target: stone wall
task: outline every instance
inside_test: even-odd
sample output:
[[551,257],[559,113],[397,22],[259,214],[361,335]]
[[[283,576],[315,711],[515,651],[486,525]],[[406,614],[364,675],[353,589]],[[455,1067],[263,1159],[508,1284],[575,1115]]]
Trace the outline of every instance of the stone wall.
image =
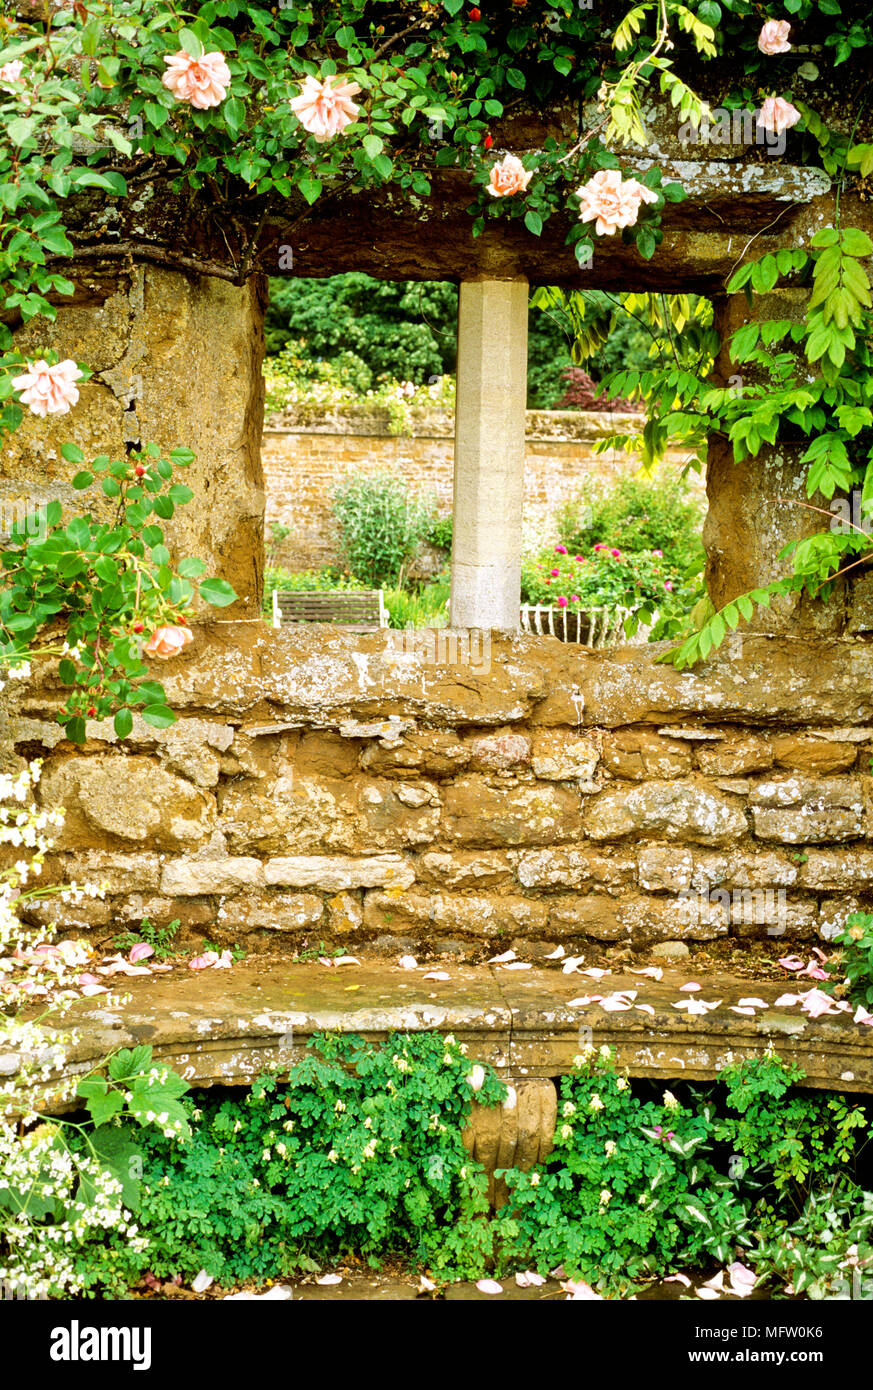
[[[448,410],[415,411],[411,435],[390,435],[387,411],[370,411],[352,406],[300,417],[288,412],[267,419],[262,446],[267,526],[278,521],[292,531],[275,553],[277,564],[290,569],[317,567],[337,559],[338,540],[331,515],[331,489],[344,477],[388,471],[405,479],[413,492],[434,497],[441,516],[452,509],[454,454],[454,417]],[[614,448],[597,454],[596,444],[615,431],[637,432],[642,426],[641,415],[567,411],[527,411],[523,523],[529,531],[553,537],[553,514],[591,478],[610,482],[639,468],[639,458]],[[677,450],[668,455],[671,464],[685,461],[685,452]]]
[[47,670],[38,686],[10,685],[0,741],[21,756],[45,756],[40,796],[68,814],[44,880],[106,882],[107,899],[38,908],[39,919],[109,937],[122,926],[182,919],[184,940],[206,936],[260,950],[358,944],[399,933],[425,945],[459,942],[538,949],[545,943],[619,942],[640,948],[665,939],[784,936],[785,944],[827,936],[851,908],[873,905],[873,647],[863,642],[747,636],[692,674],[654,663],[652,648],[591,652],[547,638],[461,633],[351,635],[319,628],[276,632],[256,621],[200,628],[190,652],[161,671],[179,723],[161,732],[137,722],[132,738],[119,747],[109,726],[91,725],[85,749],[75,750],[51,721],[60,693]]

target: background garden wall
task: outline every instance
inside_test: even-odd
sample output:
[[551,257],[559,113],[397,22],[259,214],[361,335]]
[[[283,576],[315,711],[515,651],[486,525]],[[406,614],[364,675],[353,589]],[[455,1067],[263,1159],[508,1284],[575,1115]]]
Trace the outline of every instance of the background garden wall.
[[62,694],[46,669],[39,685],[7,685],[0,743],[23,757],[45,756],[40,792],[47,805],[63,804],[68,815],[44,879],[107,883],[106,901],[40,905],[37,919],[92,932],[104,942],[125,925],[181,919],[184,937],[243,943],[248,950],[333,946],[404,937],[423,945],[524,943],[526,952],[593,940],[643,947],[663,940],[778,936],[789,945],[826,936],[850,909],[873,906],[873,646],[860,641],[735,637],[718,658],[691,674],[655,663],[652,648],[591,652],[550,639],[447,632],[348,634],[317,628],[278,631],[251,621],[199,628],[189,654],[161,670],[178,723],[162,732],[137,722],[131,739],[119,746],[109,726],[90,724],[86,747],[74,750],[51,719]]
[[[451,512],[454,462],[454,416],[449,410],[415,411],[411,434],[391,435],[387,410],[371,410],[349,405],[316,414],[296,415],[291,411],[267,418],[263,439],[262,458],[266,496],[266,526],[278,521],[292,532],[274,553],[274,563],[287,569],[315,568],[337,559],[337,539],[331,516],[331,491],[342,477],[389,471],[405,479],[412,492],[434,495],[440,515]],[[617,430],[641,430],[644,416],[601,412],[558,411],[527,411],[524,522],[528,529],[553,539],[553,513],[593,477],[608,482],[638,470],[639,458],[614,448],[597,454],[595,444]],[[681,449],[668,452],[669,463],[685,462]]]

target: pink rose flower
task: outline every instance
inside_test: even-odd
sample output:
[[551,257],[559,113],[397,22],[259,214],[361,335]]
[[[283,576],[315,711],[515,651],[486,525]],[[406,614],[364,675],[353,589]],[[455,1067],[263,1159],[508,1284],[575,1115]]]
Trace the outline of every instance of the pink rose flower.
[[578,603],[582,601],[581,600],[580,595],[574,594],[570,596],[570,601],[574,603]]
[[490,182],[487,190],[490,195],[496,197],[507,197],[526,190],[532,177],[532,171],[527,171],[522,162],[517,156],[509,154],[492,166],[490,173]]
[[651,552],[653,556],[660,558],[664,555],[661,549],[655,549]]
[[568,599],[563,596],[559,596],[557,600],[557,606],[564,608],[568,605]]
[[672,591],[674,587],[672,581],[668,580],[664,582],[664,586],[665,590]]
[[574,557],[575,561],[579,563],[583,563],[585,562],[584,557],[578,555]]
[[25,65],[19,60],[12,60],[0,66],[0,84],[15,83],[19,82]]
[[558,577],[560,573],[559,569],[555,568],[550,571],[551,577]]
[[603,551],[608,549],[608,546],[604,543],[598,543],[593,546],[593,551],[598,552]]
[[791,26],[790,22],[782,20],[768,20],[763,26],[758,38],[758,47],[761,52],[771,56],[790,51],[792,46],[787,41]]
[[221,51],[210,52],[197,59],[183,49],[171,56],[165,56],[164,61],[168,66],[168,71],[163,75],[162,84],[170,90],[177,101],[186,102],[195,108],[202,110],[218,106],[224,99],[231,82],[231,74]]
[[357,119],[361,107],[351,99],[362,90],[356,82],[345,80],[338,76],[329,76],[321,80],[309,74],[303,81],[300,94],[289,103],[306,131],[314,135],[317,142],[324,143],[342,132],[346,127]]
[[555,546],[555,553],[567,556],[568,552],[567,548],[559,544]]
[[619,170],[601,170],[576,191],[581,200],[580,219],[584,222],[595,221],[595,230],[598,235],[613,235],[616,230],[633,225],[637,222],[641,202],[655,203],[658,195],[633,178],[623,179]]
[[621,550],[614,548],[610,550],[610,555],[614,558],[621,558]]
[[790,103],[780,97],[767,97],[763,103],[757,118],[758,124],[777,135],[794,126],[801,118],[801,112]]
[[146,654],[163,658],[176,657],[186,644],[192,641],[192,634],[188,629],[180,626],[164,626],[156,629],[144,649]]
[[42,358],[34,362],[27,362],[28,370],[14,379],[12,383],[14,389],[21,391],[21,403],[28,405],[33,414],[43,417],[50,414],[67,413],[79,398],[79,392],[74,383],[83,376],[76,363],[69,359],[51,366]]

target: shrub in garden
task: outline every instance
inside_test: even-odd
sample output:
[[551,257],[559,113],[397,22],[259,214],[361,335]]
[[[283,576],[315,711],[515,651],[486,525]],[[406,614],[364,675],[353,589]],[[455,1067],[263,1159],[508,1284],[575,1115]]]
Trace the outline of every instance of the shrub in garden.
[[665,563],[664,557],[658,551],[629,553],[600,542],[583,554],[570,552],[561,544],[545,549],[536,558],[526,559],[522,566],[522,601],[550,605],[575,611],[601,607],[635,609],[647,602],[664,612],[680,611],[687,601],[688,589],[680,574]]
[[700,568],[704,559],[700,536],[702,525],[702,506],[677,477],[665,472],[653,478],[630,476],[622,478],[613,486],[605,488],[590,484],[564,505],[556,517],[558,539],[572,552],[586,554],[594,544],[602,543],[626,551],[661,551],[667,564],[677,571],[684,572],[695,565]]
[[560,410],[574,409],[588,411],[639,412],[644,409],[643,402],[619,397],[612,398],[600,389],[595,381],[583,368],[576,366],[568,366],[561,373],[561,378],[565,386],[564,394],[555,403],[554,408]]
[[411,494],[402,480],[389,474],[379,473],[368,476],[347,479],[334,490],[332,510],[339,527],[343,557],[352,575],[371,589],[398,585],[405,565],[412,557],[416,548],[425,535],[432,516],[433,507]]

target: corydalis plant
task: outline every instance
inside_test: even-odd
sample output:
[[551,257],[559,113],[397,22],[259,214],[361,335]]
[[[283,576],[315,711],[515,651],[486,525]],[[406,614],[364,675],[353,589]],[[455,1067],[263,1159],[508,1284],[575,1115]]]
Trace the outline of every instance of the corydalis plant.
[[[80,515],[64,522],[62,504],[55,500],[12,528],[9,544],[0,557],[0,661],[15,668],[32,656],[59,657],[58,676],[72,690],[57,717],[71,742],[84,743],[87,718],[101,720],[113,715],[115,732],[122,739],[132,731],[134,710],[153,727],[164,728],[175,721],[161,684],[148,678],[147,656],[165,657],[178,651],[187,638],[188,613],[196,591],[206,603],[222,608],[237,598],[229,583],[217,578],[198,579],[206,565],[197,558],[184,558],[174,570],[158,520],[168,520],[194,496],[190,488],[174,480],[174,466],[187,467],[195,455],[182,447],[165,455],[151,442],[121,461],[101,455],[73,478],[73,487],[84,492],[98,482],[103,496],[116,504],[114,517],[107,522]],[[84,463],[84,454],[75,444],[62,445],[61,455],[75,466]]]

